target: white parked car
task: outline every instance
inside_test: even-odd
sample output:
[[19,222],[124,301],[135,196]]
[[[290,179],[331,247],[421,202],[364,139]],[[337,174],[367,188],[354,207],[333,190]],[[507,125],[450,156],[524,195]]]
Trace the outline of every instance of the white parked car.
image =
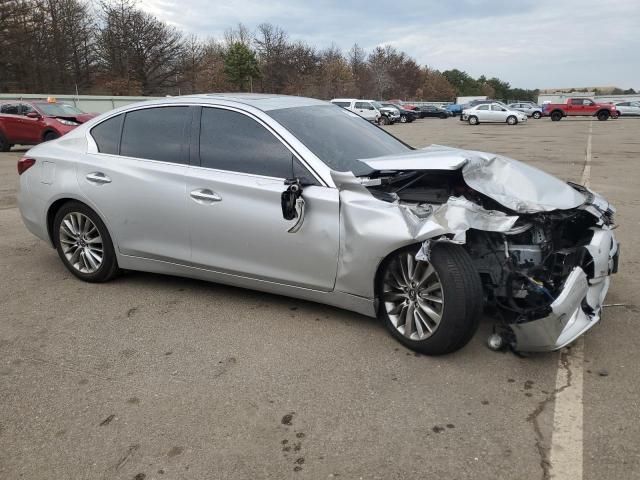
[[348,99],[344,98],[332,99],[330,102],[353,112],[372,122],[377,123],[380,119],[381,115],[380,106],[376,106],[376,102],[372,100]]
[[520,111],[524,113],[529,117],[533,117],[534,119],[538,119],[542,117],[542,107],[536,104],[528,102],[521,102],[517,103],[513,103],[508,105],[510,109]]
[[497,102],[489,104],[481,104],[464,109],[462,113],[462,120],[467,121],[471,125],[476,125],[480,123],[506,123],[510,125],[515,125],[520,122],[527,122],[527,116],[525,113],[511,109],[505,105]]
[[640,116],[640,101],[629,101],[627,102],[620,102],[615,104],[618,116]]

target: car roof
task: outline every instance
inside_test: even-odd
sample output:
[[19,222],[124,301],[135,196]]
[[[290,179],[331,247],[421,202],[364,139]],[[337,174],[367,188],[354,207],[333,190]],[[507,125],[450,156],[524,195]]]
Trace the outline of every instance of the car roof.
[[201,103],[209,103],[214,104],[218,101],[229,101],[251,106],[260,110],[266,111],[287,108],[320,105],[327,105],[328,102],[311,98],[285,95],[267,94],[239,93],[212,93],[208,94],[199,94],[186,96],[170,97],[162,99],[162,103],[173,103],[172,101],[179,103],[189,100]]

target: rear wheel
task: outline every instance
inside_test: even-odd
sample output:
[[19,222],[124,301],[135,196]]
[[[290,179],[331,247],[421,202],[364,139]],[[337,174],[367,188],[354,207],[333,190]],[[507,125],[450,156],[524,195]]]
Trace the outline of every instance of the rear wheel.
[[54,140],[60,137],[61,136],[56,133],[51,131],[48,131],[44,136],[43,140],[46,142],[53,140]]
[[440,119],[447,119],[448,117],[448,115],[444,113],[441,113],[439,116]]
[[0,134],[0,152],[8,152],[12,146],[2,134]]
[[550,116],[552,121],[559,121],[561,120],[563,116],[562,113],[558,111],[553,111]]
[[514,116],[509,116],[508,118],[507,116],[506,123],[509,125],[516,125],[518,122],[517,118]]
[[78,202],[69,202],[61,207],[56,214],[53,223],[53,236],[56,248],[61,259],[70,272],[82,280],[89,282],[105,282],[114,277],[118,272],[118,267],[114,249],[109,233],[106,227],[97,214],[87,206]]
[[542,115],[541,116],[541,112],[537,111],[533,113],[532,116],[535,119],[540,119]]
[[608,120],[610,115],[609,112],[605,111],[599,111],[597,115],[597,119],[600,121],[604,121]]
[[470,116],[468,119],[468,123],[471,125],[477,125],[479,122],[478,117],[474,116]]
[[468,254],[461,246],[441,243],[434,246],[431,250],[430,261],[418,261],[414,258],[419,246],[414,245],[400,250],[389,256],[383,263],[378,288],[380,299],[379,315],[393,336],[408,348],[429,355],[439,355],[449,353],[462,348],[471,338],[477,329],[482,305],[482,290],[479,276],[475,270]]

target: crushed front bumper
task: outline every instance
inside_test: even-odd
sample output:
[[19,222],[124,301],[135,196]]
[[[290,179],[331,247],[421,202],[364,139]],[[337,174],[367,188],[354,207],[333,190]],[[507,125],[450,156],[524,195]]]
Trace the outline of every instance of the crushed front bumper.
[[581,267],[575,267],[566,278],[563,289],[551,305],[551,312],[548,316],[535,320],[511,324],[510,327],[515,336],[515,350],[526,352],[538,352],[558,350],[574,341],[600,321],[602,313],[602,306],[610,284],[610,275],[618,270],[619,246],[611,230],[594,228],[594,234],[590,244],[586,247],[591,257],[594,274],[590,279]]

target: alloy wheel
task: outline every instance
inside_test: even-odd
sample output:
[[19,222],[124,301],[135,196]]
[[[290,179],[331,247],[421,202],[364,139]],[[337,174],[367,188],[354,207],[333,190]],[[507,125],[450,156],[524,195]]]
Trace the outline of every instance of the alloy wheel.
[[409,340],[418,341],[428,338],[436,331],[441,321],[444,305],[443,288],[439,277],[432,264],[426,261],[417,261],[413,253],[405,252],[398,255],[390,264],[383,281],[382,302],[390,321],[397,331]]
[[60,224],[59,235],[60,246],[65,257],[71,266],[76,270],[82,273],[89,274],[96,272],[102,265],[104,253],[104,247],[102,238],[97,227],[89,217],[79,212],[70,212],[65,216]]

